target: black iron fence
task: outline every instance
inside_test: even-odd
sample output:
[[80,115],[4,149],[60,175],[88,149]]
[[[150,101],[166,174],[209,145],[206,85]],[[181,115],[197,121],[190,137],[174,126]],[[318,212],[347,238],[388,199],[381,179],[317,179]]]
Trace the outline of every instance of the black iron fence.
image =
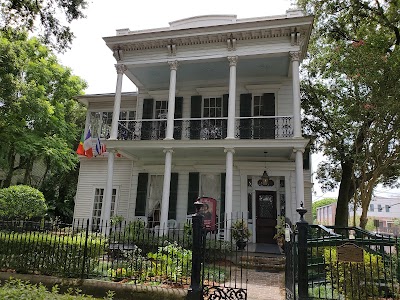
[[[287,245],[287,264],[286,276],[290,277],[286,281],[287,299],[348,299],[352,300],[383,299],[400,299],[400,292],[399,288],[400,272],[399,257],[400,241],[397,237],[369,232],[358,227],[340,227],[316,225],[310,225],[302,219],[293,229],[294,233],[291,240]],[[299,209],[299,213],[303,215],[307,211]]]
[[[241,263],[241,256],[247,255],[247,251],[239,251],[231,239],[223,240],[217,230],[210,232],[205,230],[201,223],[197,224],[195,216],[192,223],[187,223],[170,228],[148,228],[143,221],[121,222],[114,224],[100,224],[93,232],[88,220],[77,220],[72,224],[18,221],[0,221],[0,271],[7,271],[75,278],[96,278],[115,281],[129,282],[133,284],[160,284],[175,288],[189,288],[193,283],[193,275],[198,282],[202,294],[206,299],[217,292],[226,291],[245,294],[247,279],[247,274]],[[246,299],[238,298],[220,297],[219,299]],[[196,268],[192,267],[199,263]]]

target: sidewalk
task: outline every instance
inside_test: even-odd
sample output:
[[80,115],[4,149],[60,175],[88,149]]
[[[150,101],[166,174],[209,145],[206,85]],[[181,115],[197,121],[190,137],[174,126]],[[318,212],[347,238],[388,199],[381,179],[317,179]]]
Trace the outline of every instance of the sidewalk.
[[271,272],[251,270],[248,270],[247,299],[250,300],[285,300],[285,295],[284,272],[275,273]]

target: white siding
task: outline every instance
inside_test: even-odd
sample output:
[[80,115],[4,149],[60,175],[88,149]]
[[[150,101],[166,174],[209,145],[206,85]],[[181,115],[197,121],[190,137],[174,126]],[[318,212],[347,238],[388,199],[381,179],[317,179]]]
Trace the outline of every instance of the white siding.
[[[83,218],[90,218],[92,213],[93,206],[94,192],[94,188],[105,188],[107,175],[107,159],[101,158],[93,158],[91,159],[81,159],[79,177],[76,197],[75,201],[74,218],[78,219]],[[126,218],[128,209],[128,200],[130,188],[130,182],[132,163],[126,159],[120,158],[116,158],[114,166],[113,186],[117,188],[118,191],[116,207],[117,209],[116,213]]]
[[285,81],[282,81],[282,86],[281,86],[277,95],[277,101],[276,105],[277,113],[278,116],[288,116],[293,114],[293,102],[292,81],[293,80],[289,79]]
[[[114,103],[113,99],[112,101],[92,102],[91,101],[88,109],[91,110],[96,110],[113,111]],[[121,110],[136,110],[136,100],[123,100],[125,99],[121,100]]]

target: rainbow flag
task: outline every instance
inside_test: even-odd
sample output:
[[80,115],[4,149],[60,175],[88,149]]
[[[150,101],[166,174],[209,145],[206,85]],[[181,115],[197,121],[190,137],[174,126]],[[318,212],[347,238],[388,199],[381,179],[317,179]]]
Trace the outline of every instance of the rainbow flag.
[[84,142],[84,133],[83,131],[80,142],[76,151],[77,154],[80,155],[85,155],[85,151],[83,146]]

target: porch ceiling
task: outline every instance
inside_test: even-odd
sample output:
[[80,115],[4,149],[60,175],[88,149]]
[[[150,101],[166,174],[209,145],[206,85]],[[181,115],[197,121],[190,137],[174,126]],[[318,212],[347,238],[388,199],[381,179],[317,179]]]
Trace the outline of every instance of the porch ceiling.
[[[220,82],[225,80],[227,84],[229,80],[229,64],[226,58],[213,59],[201,61],[184,61],[180,62],[177,72],[177,89],[187,86],[190,82]],[[239,57],[237,68],[237,81],[247,78],[280,77],[288,76],[289,64],[289,58],[287,54],[280,54],[282,55],[247,57]],[[169,89],[170,70],[168,65],[164,63],[163,64],[147,65],[140,66],[128,65],[128,71],[134,76],[130,79],[138,86],[142,86],[148,90],[157,89]]]
[[[199,162],[215,163],[216,164],[225,163],[226,155],[223,148],[217,147],[219,148],[193,148],[189,149],[185,148],[174,148],[173,157],[173,164],[183,162],[187,162],[195,164]],[[286,161],[290,160],[293,151],[292,148],[257,149],[239,148],[235,150],[234,161],[250,162],[281,161]],[[135,160],[146,162],[164,163],[165,155],[162,148],[143,148],[139,149],[135,148],[120,148],[118,151]],[[268,152],[266,156],[264,156],[264,151]]]

